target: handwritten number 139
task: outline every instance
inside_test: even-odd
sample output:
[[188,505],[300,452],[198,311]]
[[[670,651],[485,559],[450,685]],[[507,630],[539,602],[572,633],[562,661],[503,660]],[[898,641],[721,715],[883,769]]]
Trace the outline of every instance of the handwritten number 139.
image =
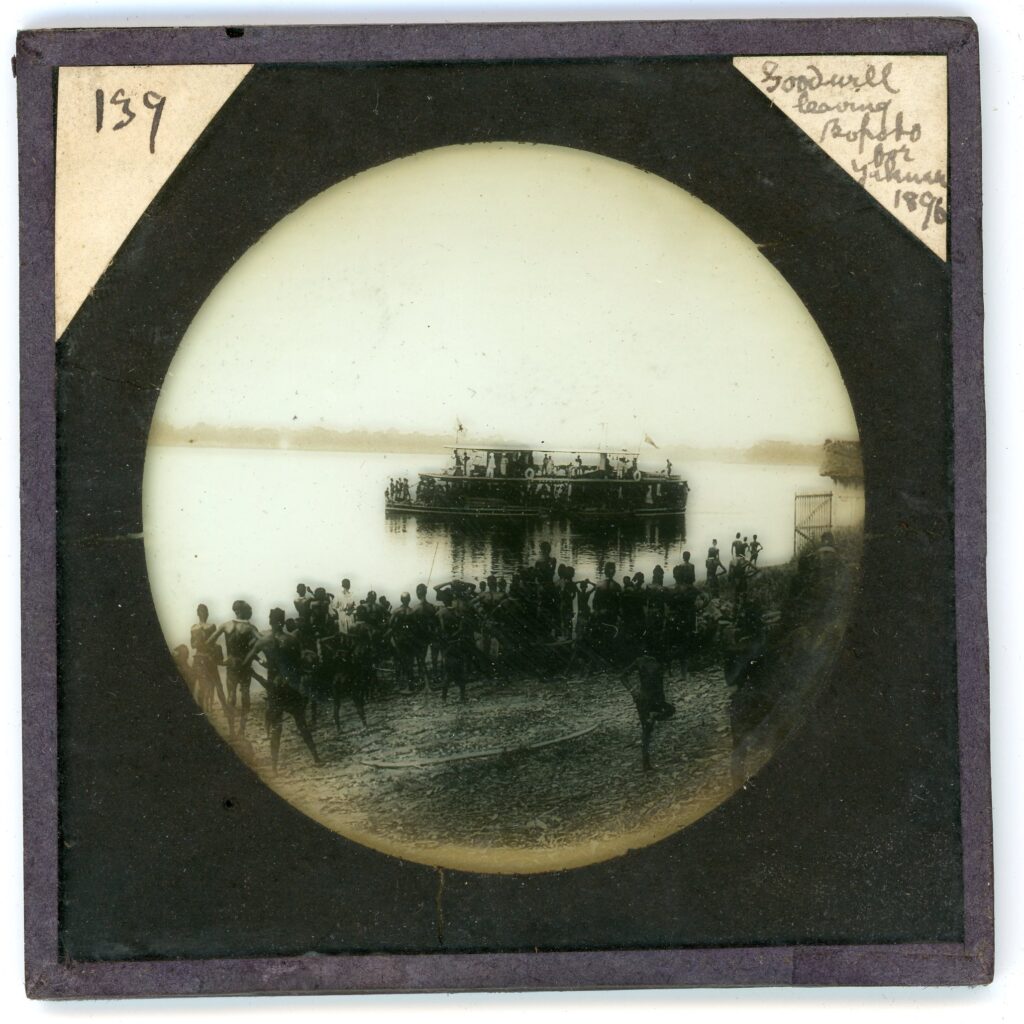
[[[137,115],[132,108],[132,98],[126,95],[124,89],[117,89],[107,101],[103,88],[95,91],[96,111],[96,133],[103,130],[106,105],[120,108],[120,119],[110,127],[112,131],[118,131],[126,127],[134,121]],[[151,154],[155,154],[155,140],[166,100],[165,97],[153,91],[146,91],[142,98],[142,104],[152,112],[150,127],[149,148]]]

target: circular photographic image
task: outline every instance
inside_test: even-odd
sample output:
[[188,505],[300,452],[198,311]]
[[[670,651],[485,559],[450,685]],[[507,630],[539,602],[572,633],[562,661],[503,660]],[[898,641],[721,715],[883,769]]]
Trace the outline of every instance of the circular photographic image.
[[551,146],[491,142],[425,151],[344,180],[301,206],[260,238],[214,288],[179,344],[152,421],[144,476],[144,535],[151,591],[168,646],[199,709],[238,756],[281,798],[343,837],[415,862],[479,872],[538,872],[581,867],[669,837],[722,803],[766,763],[808,715],[840,646],[859,573],[865,486],[855,416],[834,357],[808,310],[754,242],[714,210],[671,182],[600,155]]

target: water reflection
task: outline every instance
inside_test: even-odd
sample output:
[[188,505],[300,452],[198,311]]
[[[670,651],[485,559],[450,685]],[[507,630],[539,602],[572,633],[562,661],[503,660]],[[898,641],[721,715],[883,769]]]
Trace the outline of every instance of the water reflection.
[[449,573],[453,578],[481,579],[492,573],[498,576],[510,576],[515,569],[536,561],[542,541],[549,541],[557,561],[575,566],[578,578],[597,575],[605,561],[615,561],[621,572],[633,572],[641,568],[649,571],[656,562],[668,567],[679,561],[686,541],[685,518],[651,519],[632,523],[610,522],[579,523],[564,520],[487,522],[422,519],[406,514],[392,514],[387,517],[387,528],[390,535],[413,535],[434,581]]

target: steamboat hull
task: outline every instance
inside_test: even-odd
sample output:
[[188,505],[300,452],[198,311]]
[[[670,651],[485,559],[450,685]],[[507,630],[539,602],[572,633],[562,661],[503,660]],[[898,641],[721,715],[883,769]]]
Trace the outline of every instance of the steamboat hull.
[[598,477],[532,477],[516,478],[464,477],[441,474],[421,474],[416,496],[386,502],[386,514],[453,520],[560,520],[590,522],[630,522],[684,518],[689,486],[677,477],[638,475],[627,479]]
[[573,521],[602,522],[680,519],[685,518],[685,507],[659,507],[631,510],[612,510],[577,508],[560,509],[535,507],[477,508],[426,505],[412,502],[387,502],[385,508],[386,514],[390,516],[415,515],[422,518],[451,519],[534,521],[556,519]]

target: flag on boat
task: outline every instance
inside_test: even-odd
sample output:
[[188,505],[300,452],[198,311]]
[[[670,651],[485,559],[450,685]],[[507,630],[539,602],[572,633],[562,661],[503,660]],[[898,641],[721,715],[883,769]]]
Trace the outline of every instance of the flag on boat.
[[644,438],[644,442],[648,444],[657,449],[659,447],[655,442],[650,436],[649,434],[645,434]]

